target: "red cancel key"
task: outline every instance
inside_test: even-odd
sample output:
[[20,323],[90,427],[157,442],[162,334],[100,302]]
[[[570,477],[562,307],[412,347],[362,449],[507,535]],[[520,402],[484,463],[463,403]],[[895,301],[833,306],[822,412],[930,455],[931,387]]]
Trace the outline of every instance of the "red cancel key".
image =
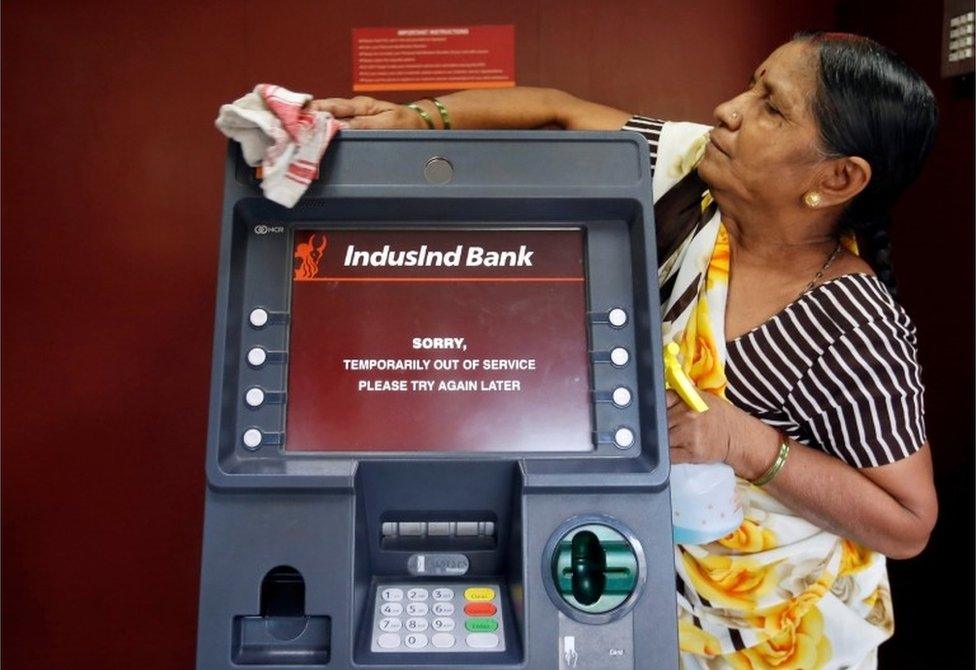
[[482,602],[467,603],[464,608],[465,614],[469,616],[493,616],[497,611],[496,607],[492,603]]

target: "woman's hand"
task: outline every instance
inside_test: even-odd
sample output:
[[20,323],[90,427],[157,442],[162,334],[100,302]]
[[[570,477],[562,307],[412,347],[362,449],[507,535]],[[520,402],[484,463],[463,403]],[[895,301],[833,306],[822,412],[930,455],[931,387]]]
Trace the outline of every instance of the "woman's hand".
[[710,409],[700,413],[688,407],[674,391],[667,390],[666,397],[671,463],[702,463],[723,462],[732,465],[737,443],[741,440],[751,417],[728,402],[711,393],[705,392],[699,393]]
[[364,96],[358,96],[350,99],[332,98],[313,100],[307,104],[310,111],[325,111],[331,114],[346,127],[352,129],[423,129],[427,127],[420,115],[405,106]]

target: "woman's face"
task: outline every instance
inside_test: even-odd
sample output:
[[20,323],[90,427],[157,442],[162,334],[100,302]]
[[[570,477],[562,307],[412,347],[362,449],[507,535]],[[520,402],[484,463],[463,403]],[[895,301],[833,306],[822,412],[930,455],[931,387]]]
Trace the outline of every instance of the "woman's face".
[[748,88],[741,94],[719,105],[714,111],[717,122],[698,168],[701,177],[710,187],[715,198],[727,213],[741,218],[743,210],[771,213],[801,206],[803,193],[815,187],[817,179],[816,168],[823,160],[818,148],[819,134],[810,106],[817,88],[817,66],[816,49],[803,41],[786,43],[772,53],[753,73]]

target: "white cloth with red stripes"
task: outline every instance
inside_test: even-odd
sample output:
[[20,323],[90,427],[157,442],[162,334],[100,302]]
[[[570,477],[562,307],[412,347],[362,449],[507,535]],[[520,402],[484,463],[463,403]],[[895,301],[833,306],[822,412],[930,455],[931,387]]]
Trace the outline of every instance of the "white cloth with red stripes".
[[253,91],[229,104],[222,105],[215,123],[217,128],[228,137],[241,143],[244,158],[248,165],[262,168],[262,189],[266,197],[286,207],[293,207],[317,175],[319,163],[329,143],[340,127],[340,123],[327,112],[305,110],[304,105],[313,98],[310,94],[297,93],[272,84],[258,84]]

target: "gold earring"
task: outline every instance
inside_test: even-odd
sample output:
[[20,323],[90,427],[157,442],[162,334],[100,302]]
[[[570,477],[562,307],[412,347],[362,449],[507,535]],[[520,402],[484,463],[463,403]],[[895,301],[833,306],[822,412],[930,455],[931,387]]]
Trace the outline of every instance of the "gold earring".
[[806,193],[803,197],[803,201],[805,205],[811,208],[817,208],[821,203],[821,196],[819,192],[811,191]]

